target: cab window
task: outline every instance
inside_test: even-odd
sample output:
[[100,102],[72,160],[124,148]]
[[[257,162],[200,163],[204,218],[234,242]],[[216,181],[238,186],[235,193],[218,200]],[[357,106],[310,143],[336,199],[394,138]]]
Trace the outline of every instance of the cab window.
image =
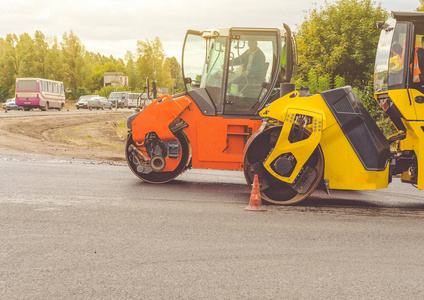
[[406,40],[407,24],[403,23],[398,23],[395,30],[391,46],[389,61],[389,68],[388,81],[389,89],[402,88],[404,84],[406,78],[405,73],[406,67],[405,69],[406,48],[405,50]]
[[270,83],[271,77],[271,72],[277,60],[277,37],[275,33],[263,33],[249,34],[241,32],[233,32],[230,47],[230,55],[228,65],[228,77],[226,91],[225,105],[224,114],[254,114],[266,93]]

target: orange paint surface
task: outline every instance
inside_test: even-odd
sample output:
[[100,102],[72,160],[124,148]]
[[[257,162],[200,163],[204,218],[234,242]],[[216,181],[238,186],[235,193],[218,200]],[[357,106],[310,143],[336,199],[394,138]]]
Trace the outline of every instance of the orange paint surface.
[[[169,141],[176,140],[169,128],[169,124],[181,117],[189,126],[183,130],[187,134],[192,152],[192,168],[202,168],[236,170],[242,170],[243,154],[243,149],[249,137],[260,127],[262,120],[256,119],[227,118],[220,116],[204,116],[192,99],[188,96],[184,96],[173,99],[169,96],[158,99],[147,107],[134,119],[132,127],[134,141],[140,150],[144,151],[144,139],[146,134],[153,131],[160,137],[162,141]],[[177,167],[179,159],[175,159],[166,157],[167,164],[166,171],[173,166]]]

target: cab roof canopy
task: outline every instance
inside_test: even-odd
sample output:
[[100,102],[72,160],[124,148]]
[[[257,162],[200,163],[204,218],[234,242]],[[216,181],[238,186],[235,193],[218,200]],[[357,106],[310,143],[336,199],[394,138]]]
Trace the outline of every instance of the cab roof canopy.
[[283,37],[287,31],[283,28],[264,28],[242,27],[232,27],[230,28],[216,28],[204,31],[201,32],[204,38],[208,38],[220,36],[230,36],[230,31],[245,31],[253,33],[256,32],[272,32],[279,31],[281,36]]
[[412,21],[410,22],[419,21],[424,22],[424,12],[407,12],[393,11],[392,14],[392,18],[396,19],[398,21]]

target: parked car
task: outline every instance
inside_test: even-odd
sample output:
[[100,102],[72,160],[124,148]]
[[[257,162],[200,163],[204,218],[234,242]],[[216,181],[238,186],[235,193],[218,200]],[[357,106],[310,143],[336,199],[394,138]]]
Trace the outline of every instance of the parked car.
[[89,108],[93,108],[100,109],[104,110],[105,108],[112,109],[112,103],[105,97],[101,97],[97,96],[89,99],[88,100],[87,104]]
[[2,108],[5,109],[6,109],[7,102],[8,104],[10,102],[14,99],[8,99],[3,103],[2,104]]
[[130,93],[128,97],[128,108],[135,108],[139,106],[138,103],[140,102],[140,98],[139,100],[141,94],[139,93]]
[[88,108],[88,107],[87,103],[89,99],[96,97],[100,97],[97,95],[84,95],[82,96],[81,96],[76,104],[76,108],[78,109],[83,108]]
[[130,93],[128,99],[128,108],[134,108],[138,107],[139,108],[143,108],[145,107],[148,100],[147,95],[147,93]]
[[11,98],[11,99],[6,100],[6,106],[7,110],[23,110],[23,107],[15,104],[15,98]]
[[108,98],[108,99],[112,104],[113,107],[124,108],[124,107],[128,107],[128,104],[129,94],[131,94],[131,92],[111,92]]

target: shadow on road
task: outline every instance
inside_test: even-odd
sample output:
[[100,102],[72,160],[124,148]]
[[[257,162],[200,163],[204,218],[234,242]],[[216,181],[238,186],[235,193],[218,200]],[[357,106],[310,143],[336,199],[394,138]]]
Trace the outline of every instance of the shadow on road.
[[[385,210],[387,214],[390,212],[398,214],[398,210],[421,213],[421,211],[424,218],[424,198],[419,195],[395,192],[386,190],[370,191],[331,191],[329,196],[324,191],[318,190],[313,193],[309,198],[296,205],[290,206],[292,208],[312,210],[326,210],[337,208],[356,209],[360,215],[362,213],[379,215]],[[183,199],[192,201],[225,202],[248,203],[250,198],[250,188],[245,184],[230,183],[225,182],[225,178],[220,178],[222,182],[210,181],[204,181],[200,182],[181,180],[174,180],[165,184],[151,184],[140,181],[134,183],[134,189],[138,187],[143,189],[145,193],[161,194],[176,200]],[[263,204],[278,210],[288,208],[288,206],[280,206],[269,204],[263,201]]]

